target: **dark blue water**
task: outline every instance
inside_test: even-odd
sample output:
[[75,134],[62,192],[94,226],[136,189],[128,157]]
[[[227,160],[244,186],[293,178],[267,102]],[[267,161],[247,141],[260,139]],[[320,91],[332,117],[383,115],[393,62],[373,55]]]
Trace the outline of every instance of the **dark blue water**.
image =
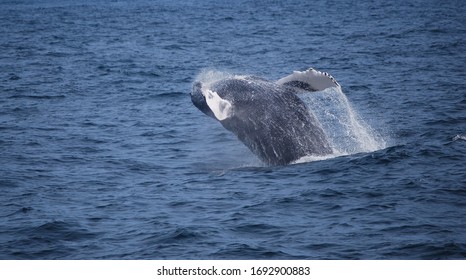
[[[11,1],[0,3],[0,259],[466,259],[466,90],[466,5],[460,1],[236,1]],[[309,67],[329,72],[338,80],[349,103],[339,105],[329,111],[320,103],[314,105],[332,137],[352,133],[362,135],[352,126],[344,126],[350,109],[369,136],[370,147],[346,145],[344,155],[279,167],[266,167],[229,132],[195,108],[190,101],[191,84],[201,72],[210,70],[257,75],[273,80]],[[332,121],[324,117],[326,112],[336,112]]]

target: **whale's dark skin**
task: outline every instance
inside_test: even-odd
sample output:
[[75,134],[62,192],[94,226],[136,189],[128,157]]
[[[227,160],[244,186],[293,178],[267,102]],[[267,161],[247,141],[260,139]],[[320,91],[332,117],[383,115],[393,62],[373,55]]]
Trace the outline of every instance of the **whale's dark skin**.
[[228,130],[232,132],[255,154],[264,162],[269,165],[285,165],[293,162],[305,156],[324,156],[332,153],[332,149],[320,124],[301,99],[296,95],[300,92],[298,88],[279,84],[255,77],[245,77],[241,78],[228,78],[220,80],[210,85],[209,89],[217,94],[222,99],[231,103],[231,112],[227,118],[219,120],[209,107],[202,92],[203,85],[199,82],[194,83],[191,97],[193,104],[205,114],[219,121]]

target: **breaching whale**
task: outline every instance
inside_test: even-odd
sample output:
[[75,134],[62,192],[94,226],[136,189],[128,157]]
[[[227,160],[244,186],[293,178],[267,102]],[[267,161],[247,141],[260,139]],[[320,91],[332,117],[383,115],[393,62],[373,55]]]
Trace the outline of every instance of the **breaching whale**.
[[320,124],[314,115],[298,96],[301,91],[320,91],[330,87],[340,87],[337,81],[327,73],[311,68],[305,71],[295,71],[290,75],[275,82],[253,76],[230,76],[211,82],[195,81],[191,93],[191,100],[198,109],[207,115],[217,120],[228,130],[232,132],[259,158],[268,165],[283,165],[291,163],[305,156],[323,156],[334,153]]

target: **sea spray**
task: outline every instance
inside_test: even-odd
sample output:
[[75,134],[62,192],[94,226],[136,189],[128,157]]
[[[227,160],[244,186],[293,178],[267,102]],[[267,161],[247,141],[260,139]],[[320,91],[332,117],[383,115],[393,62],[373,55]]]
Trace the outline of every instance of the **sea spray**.
[[386,143],[378,133],[367,124],[364,120],[360,118],[356,111],[352,106],[344,93],[338,88],[333,87],[319,92],[304,92],[299,95],[309,108],[319,120],[334,150],[334,156],[346,155],[363,152],[370,152],[382,149],[386,147]]

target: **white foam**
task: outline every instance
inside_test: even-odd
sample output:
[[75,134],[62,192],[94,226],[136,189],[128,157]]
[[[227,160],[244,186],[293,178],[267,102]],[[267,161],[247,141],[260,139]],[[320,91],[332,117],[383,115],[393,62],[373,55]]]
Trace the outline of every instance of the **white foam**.
[[304,156],[293,162],[290,164],[297,164],[309,162],[319,161],[326,160],[340,156],[346,155],[347,154],[342,154],[338,152],[334,152],[334,153],[328,155],[322,156],[314,156],[312,155]]

